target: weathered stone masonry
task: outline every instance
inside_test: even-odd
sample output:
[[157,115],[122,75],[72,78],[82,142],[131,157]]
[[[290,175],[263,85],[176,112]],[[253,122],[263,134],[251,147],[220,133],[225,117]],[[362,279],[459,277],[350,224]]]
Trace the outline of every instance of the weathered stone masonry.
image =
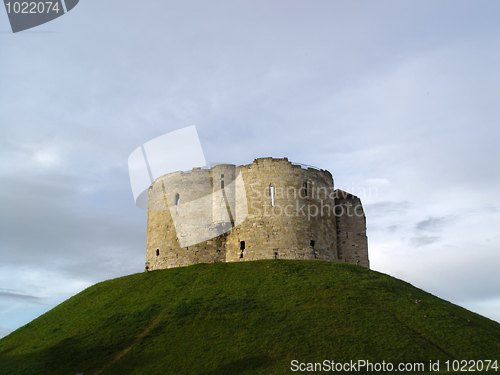
[[205,262],[232,262],[263,259],[318,259],[354,263],[369,268],[366,229],[366,221],[360,198],[334,188],[332,175],[327,171],[293,164],[286,159],[261,158],[248,165],[238,166],[223,163],[210,169],[196,168],[189,172],[176,172],[160,177],[150,186],[148,194],[148,212],[146,266],[148,270],[176,267]]

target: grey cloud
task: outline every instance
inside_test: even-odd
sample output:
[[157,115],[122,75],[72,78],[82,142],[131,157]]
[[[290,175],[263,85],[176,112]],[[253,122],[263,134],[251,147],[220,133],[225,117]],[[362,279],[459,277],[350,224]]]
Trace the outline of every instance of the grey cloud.
[[437,231],[441,230],[446,223],[450,221],[450,219],[445,217],[429,217],[428,219],[421,221],[416,224],[415,229],[418,231]]
[[440,240],[440,236],[431,236],[426,233],[433,232],[440,232],[443,228],[452,218],[446,217],[429,217],[429,218],[416,223],[414,231],[418,234],[414,237],[410,238],[410,243],[412,246],[419,247],[426,246],[434,243]]
[[6,289],[0,289],[0,298],[2,298],[19,301],[20,302],[25,302],[30,303],[41,304],[42,302],[42,298],[27,294],[17,292],[17,291]]
[[464,212],[464,214],[469,215],[480,215],[496,213],[500,211],[500,210],[496,205],[492,204],[486,204],[481,206],[470,209]]
[[490,204],[484,207],[485,212],[491,213],[495,213],[500,211],[500,210],[496,205]]
[[414,237],[410,239],[410,243],[414,246],[419,247],[429,245],[436,242],[440,239],[440,237],[424,236],[417,236],[419,237]]
[[[0,197],[2,208],[0,212],[0,224],[4,231],[0,245],[0,264],[14,266],[21,263],[25,266],[37,268],[54,267],[65,273],[72,272],[72,277],[81,277],[90,281],[96,281],[108,278],[105,274],[117,276],[142,270],[144,259],[146,212],[135,207],[128,180],[117,176],[116,181],[101,185],[97,184],[94,177],[44,174],[28,178],[21,176],[13,176],[4,179]],[[110,179],[106,175],[103,180]]]
[[389,225],[391,226],[387,227],[387,231],[392,233],[398,230],[401,226],[399,225]]

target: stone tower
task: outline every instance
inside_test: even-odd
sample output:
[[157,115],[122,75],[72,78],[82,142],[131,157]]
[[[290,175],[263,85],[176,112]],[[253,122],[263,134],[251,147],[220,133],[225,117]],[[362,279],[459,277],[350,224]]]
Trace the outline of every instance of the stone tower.
[[261,158],[248,165],[238,166],[227,164],[220,164],[208,169],[195,168],[189,172],[174,172],[158,178],[150,187],[148,193],[148,210],[146,268],[150,270],[183,266],[204,262],[232,262],[263,259],[317,259],[353,263],[369,268],[366,229],[366,220],[360,199],[353,195],[334,188],[332,175],[327,171],[291,163],[287,159]]

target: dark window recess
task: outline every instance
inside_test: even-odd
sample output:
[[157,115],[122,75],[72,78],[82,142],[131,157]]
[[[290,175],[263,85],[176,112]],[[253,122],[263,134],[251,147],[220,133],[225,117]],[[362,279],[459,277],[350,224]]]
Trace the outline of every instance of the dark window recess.
[[346,238],[349,238],[349,232],[346,231],[345,234],[346,232]]
[[309,196],[308,192],[309,194],[308,189],[308,182],[305,182],[304,185],[304,197],[308,197]]
[[158,248],[156,251],[156,256],[159,256],[160,253]]
[[221,174],[221,189],[224,189],[224,174]]
[[310,241],[310,246],[314,248],[315,244],[315,241],[313,240]]
[[274,251],[274,258],[275,260],[279,259],[279,256],[278,251]]
[[245,241],[240,241],[240,248],[241,252],[240,254],[240,258],[243,258],[243,256],[245,248]]

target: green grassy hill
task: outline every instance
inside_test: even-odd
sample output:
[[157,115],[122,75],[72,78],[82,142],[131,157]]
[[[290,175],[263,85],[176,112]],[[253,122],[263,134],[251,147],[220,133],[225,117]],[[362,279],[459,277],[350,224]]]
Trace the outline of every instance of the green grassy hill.
[[429,361],[464,360],[500,360],[500,324],[438,298],[398,279],[354,265],[320,261],[279,261],[203,264],[180,268],[132,275],[99,283],[81,292],[25,326],[0,340],[0,375],[43,374],[85,375],[180,374],[212,375],[245,374],[279,374],[310,373],[291,371],[291,360],[303,363],[330,360],[340,363],[361,360],[375,362],[408,363],[422,362],[429,373]]

